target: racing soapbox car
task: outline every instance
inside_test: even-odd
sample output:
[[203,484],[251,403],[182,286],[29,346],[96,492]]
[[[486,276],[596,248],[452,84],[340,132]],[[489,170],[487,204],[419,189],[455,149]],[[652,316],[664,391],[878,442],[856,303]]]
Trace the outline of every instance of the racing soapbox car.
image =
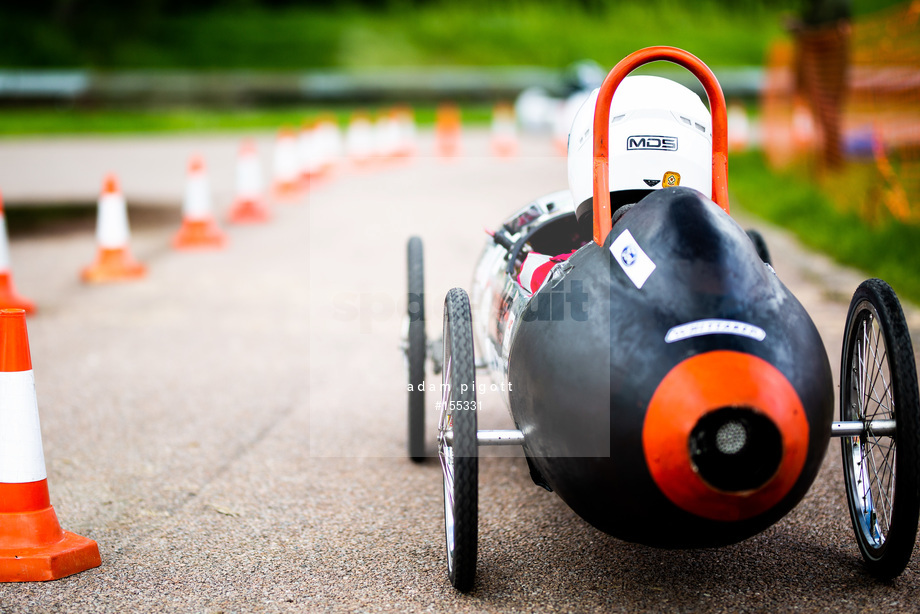
[[[428,355],[441,376],[437,452],[442,467],[447,564],[451,584],[462,592],[473,587],[477,554],[478,446],[521,445],[534,483],[554,492],[592,526],[620,539],[665,548],[713,547],[738,542],[765,530],[799,503],[815,479],[831,437],[840,437],[849,514],[868,571],[882,579],[901,574],[913,551],[920,510],[920,407],[913,350],[901,307],[892,289],[881,280],[868,279],[855,291],[846,320],[840,369],[839,421],[834,421],[834,386],[830,364],[817,329],[803,307],[777,277],[760,234],[745,231],[730,217],[727,190],[727,123],[724,97],[714,74],[696,56],[672,47],[649,47],[619,62],[576,118],[569,139],[569,190],[540,198],[513,215],[492,234],[476,267],[471,300],[463,289],[453,288],[445,298],[442,341],[429,344],[425,330],[422,243],[416,236],[408,242],[408,309],[404,343],[409,375],[408,455],[417,462],[425,457],[425,366]],[[502,390],[516,429],[498,431],[477,429],[476,368],[486,368]],[[663,59],[680,65],[697,77],[708,95],[710,110],[687,88],[657,77],[626,77],[638,66]],[[664,87],[650,100],[642,90]],[[699,162],[699,142],[707,144]],[[578,182],[587,177],[587,194]],[[681,103],[688,93],[696,102]]]

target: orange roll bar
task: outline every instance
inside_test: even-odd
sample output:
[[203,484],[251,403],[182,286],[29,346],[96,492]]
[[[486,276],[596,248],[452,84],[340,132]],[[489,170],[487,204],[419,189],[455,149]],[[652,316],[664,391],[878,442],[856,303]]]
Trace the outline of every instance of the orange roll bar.
[[712,199],[728,214],[729,206],[727,183],[728,152],[727,137],[727,118],[725,98],[720,85],[711,70],[699,58],[681,49],[664,46],[655,46],[636,51],[619,62],[611,71],[601,85],[595,109],[593,154],[594,162],[593,228],[594,240],[599,246],[603,245],[612,227],[609,182],[609,126],[610,106],[617,87],[628,74],[640,66],[655,61],[670,61],[686,68],[701,82],[708,96],[712,119]]

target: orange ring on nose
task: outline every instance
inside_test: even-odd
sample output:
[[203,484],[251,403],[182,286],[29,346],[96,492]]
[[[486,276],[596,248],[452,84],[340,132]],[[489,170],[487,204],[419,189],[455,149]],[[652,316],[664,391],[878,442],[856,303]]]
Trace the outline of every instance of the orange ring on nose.
[[[662,493],[679,508],[696,515],[718,521],[738,521],[756,516],[772,508],[786,496],[799,478],[807,457],[809,438],[809,426],[802,403],[792,385],[773,365],[753,355],[731,351],[714,351],[697,355],[680,362],[660,382],[648,406],[643,429],[643,446],[648,469]],[[707,413],[725,407],[748,407],[770,418],[782,435],[782,458],[775,475],[757,490],[725,493],[704,481],[691,461],[689,438],[698,421]]]

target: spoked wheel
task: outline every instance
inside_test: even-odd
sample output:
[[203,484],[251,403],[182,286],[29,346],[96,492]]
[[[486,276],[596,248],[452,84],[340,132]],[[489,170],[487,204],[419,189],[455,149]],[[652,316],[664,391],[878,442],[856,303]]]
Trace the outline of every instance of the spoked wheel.
[[426,346],[424,303],[424,268],[422,240],[418,237],[410,237],[407,248],[408,280],[407,311],[408,327],[408,337],[406,351],[410,389],[408,403],[408,454],[413,461],[420,462],[425,458],[424,428],[425,424],[424,406],[425,402],[424,380],[425,376]]
[[841,364],[841,420],[864,422],[862,435],[842,438],[843,465],[849,511],[860,551],[870,572],[880,579],[892,579],[904,570],[913,551],[920,514],[920,406],[914,357],[908,330],[898,299],[888,284],[878,279],[871,279],[862,283],[854,294],[848,312]]
[[748,229],[746,233],[754,245],[759,256],[764,263],[772,265],[772,261],[766,241],[759,231],[752,229]]
[[460,591],[469,591],[473,587],[477,555],[478,521],[478,464],[475,366],[470,303],[466,292],[458,287],[449,292],[445,301],[443,347],[444,356],[440,408],[438,451],[443,473],[446,548],[449,578],[453,586]]

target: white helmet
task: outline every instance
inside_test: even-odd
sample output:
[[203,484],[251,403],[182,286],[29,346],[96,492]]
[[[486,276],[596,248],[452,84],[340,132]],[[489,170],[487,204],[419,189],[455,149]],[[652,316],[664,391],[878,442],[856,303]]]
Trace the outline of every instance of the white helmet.
[[[679,185],[694,188],[711,199],[712,165],[712,139],[710,114],[698,96],[686,87],[665,78],[650,76],[631,76],[623,79],[615,93],[611,105],[609,129],[609,182],[612,211],[625,204],[636,202],[652,190]],[[576,114],[569,134],[568,151],[568,180],[579,220],[592,213],[593,205],[593,134],[594,114],[599,90],[595,89]]]

